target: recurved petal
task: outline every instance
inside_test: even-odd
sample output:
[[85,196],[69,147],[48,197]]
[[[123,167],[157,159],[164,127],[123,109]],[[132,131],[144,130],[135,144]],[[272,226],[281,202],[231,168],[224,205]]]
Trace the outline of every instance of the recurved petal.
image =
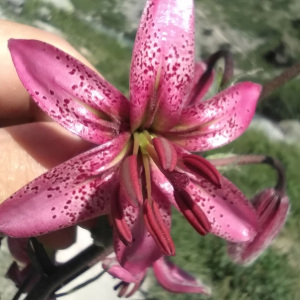
[[209,90],[212,84],[214,77],[214,72],[212,71],[209,73],[204,75],[205,71],[206,71],[207,67],[205,63],[200,61],[200,62],[195,63],[195,70],[194,75],[193,86],[189,95],[189,99],[188,100],[187,105],[196,105],[200,103],[203,99],[206,94]]
[[209,295],[211,294],[211,289],[203,284],[203,283],[192,276],[168,260],[164,257],[162,257],[153,264],[153,270],[156,277],[159,283],[167,290],[174,293],[197,293]]
[[10,236],[17,237],[24,237],[40,235],[45,233],[76,224],[79,222],[108,212],[109,208],[110,199],[117,183],[114,171],[121,159],[126,153],[126,144],[129,138],[129,134],[123,134],[113,140],[73,158],[42,175],[22,188],[5,201],[0,206],[0,231]]
[[250,241],[254,238],[258,231],[258,219],[254,209],[250,203],[238,188],[236,187],[228,180],[225,177],[221,176],[221,190],[203,178],[198,178],[198,182],[196,183],[191,182],[186,190],[194,201],[195,205],[198,205],[205,214],[211,224],[211,233],[221,237],[229,241],[238,242]]
[[[254,201],[255,208],[259,214],[260,228],[259,232],[252,241],[243,243],[228,243],[228,253],[230,257],[234,262],[245,265],[249,265],[262,254],[277,236],[284,225],[287,217],[290,206],[289,200],[287,196],[280,197],[274,189],[266,189],[255,196]],[[265,212],[258,211],[263,207],[265,208]],[[274,201],[276,203],[270,203],[270,201]],[[274,207],[269,208],[270,206]]]
[[208,100],[200,103],[199,105],[190,107],[183,110],[179,123],[170,133],[168,137],[175,143],[187,150],[192,151],[204,151],[218,147],[228,143],[234,140],[242,134],[248,127],[254,115],[256,106],[261,90],[261,86],[251,82],[242,82],[230,87]]
[[137,33],[133,51],[130,79],[130,107],[131,127],[132,131],[140,127],[148,128],[154,121],[153,127],[159,131],[163,131],[172,127],[177,123],[183,107],[190,91],[194,70],[194,29],[193,0],[168,0],[164,1],[152,0],[148,0],[142,16],[140,25]]
[[10,39],[9,46],[13,61],[21,81],[37,104],[54,120],[72,132],[89,141],[100,144],[117,135],[128,122],[129,110],[129,102],[121,93],[95,72],[71,56],[53,46],[43,42],[34,40],[18,40]]

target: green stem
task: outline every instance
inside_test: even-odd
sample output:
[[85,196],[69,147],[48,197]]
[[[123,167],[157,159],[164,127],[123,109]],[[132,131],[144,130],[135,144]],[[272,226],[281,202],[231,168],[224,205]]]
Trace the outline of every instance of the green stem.
[[263,86],[263,89],[260,96],[260,100],[264,99],[272,93],[277,89],[282,86],[300,73],[300,62],[298,62],[291,67],[282,72],[281,74],[272,79]]

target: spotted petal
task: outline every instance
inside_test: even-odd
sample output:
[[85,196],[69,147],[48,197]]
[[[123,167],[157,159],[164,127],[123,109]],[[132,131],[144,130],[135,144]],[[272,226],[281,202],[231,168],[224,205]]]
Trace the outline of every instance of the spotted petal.
[[38,105],[42,109],[54,120],[72,132],[89,141],[100,144],[116,136],[122,129],[127,120],[129,113],[129,104],[127,99],[115,88],[93,71],[71,56],[53,46],[40,41],[32,40],[16,40],[10,39],[9,46],[13,61],[21,81]]
[[162,257],[153,264],[153,270],[156,277],[159,283],[167,290],[174,293],[198,293],[210,295],[211,291],[209,287],[205,286],[202,282],[198,280],[168,260],[166,258]]
[[180,118],[180,122],[170,133],[170,138],[177,144],[190,151],[206,151],[226,144],[232,141],[241,135],[248,127],[254,115],[256,106],[261,90],[261,86],[250,82],[243,82],[235,85],[223,91],[212,98],[197,105],[184,109]]
[[193,4],[193,0],[168,0],[164,1],[152,0],[148,0],[141,19],[134,46],[130,78],[130,94],[131,104],[130,108],[131,126],[132,130],[142,127],[147,128],[153,123],[152,128],[163,131],[174,126],[178,121],[180,114],[189,94],[193,78],[194,66],[194,27]]
[[258,231],[258,219],[254,209],[244,195],[228,180],[225,177],[221,176],[221,190],[203,178],[199,178],[197,183],[191,182],[186,189],[187,191],[194,200],[195,205],[198,205],[205,214],[211,224],[211,233],[221,237],[229,241],[238,242],[249,241],[254,238]]
[[[129,134],[123,134],[111,141],[73,158],[42,175],[19,190],[3,203],[0,205],[0,231],[10,236],[19,237],[35,236],[59,229],[65,227],[74,225],[79,222],[108,212],[111,193],[115,188],[117,183],[113,172],[124,154],[129,137]],[[123,149],[123,153],[118,155]]]

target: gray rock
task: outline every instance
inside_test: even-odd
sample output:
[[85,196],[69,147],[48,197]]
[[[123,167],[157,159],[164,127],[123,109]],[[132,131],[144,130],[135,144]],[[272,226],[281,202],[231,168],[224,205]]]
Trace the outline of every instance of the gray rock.
[[255,115],[255,116],[251,123],[250,128],[256,130],[261,131],[270,139],[276,141],[284,141],[285,137],[283,133],[276,123],[275,123],[270,120],[258,115]]
[[23,8],[25,1],[26,0],[7,0],[7,4],[11,7],[13,11],[16,15],[20,15],[23,9]]
[[37,11],[38,15],[40,20],[45,22],[49,22],[52,16],[51,11],[48,7],[44,6],[40,7],[39,7]]
[[8,4],[12,6],[19,7],[23,6],[25,2],[25,0],[6,0]]
[[288,143],[300,143],[300,122],[297,120],[286,120],[279,122],[281,123],[276,123],[268,119],[258,115],[255,116],[251,123],[250,128],[261,131],[271,140],[278,141],[282,141]]
[[284,135],[286,140],[294,142],[300,142],[300,122],[297,120],[282,120],[278,125]]
[[130,32],[131,31],[135,31],[137,28],[139,24],[140,17],[144,8],[146,0],[126,0],[128,1],[123,1],[121,2],[122,12],[124,15],[126,19],[127,26],[126,31]]

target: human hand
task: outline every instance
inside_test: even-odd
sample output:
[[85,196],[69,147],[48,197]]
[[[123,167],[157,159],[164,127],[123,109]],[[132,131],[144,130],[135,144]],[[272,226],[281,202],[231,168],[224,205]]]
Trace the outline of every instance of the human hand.
[[[38,107],[31,99],[26,90],[21,83],[16,72],[7,46],[7,41],[11,38],[34,39],[41,40],[54,45],[75,57],[90,67],[95,70],[88,61],[67,42],[62,38],[50,33],[28,26],[7,21],[0,20],[0,137],[0,203],[24,185],[49,169],[74,156],[92,147],[94,145],[70,133],[55,122],[52,122]],[[63,234],[64,238],[62,248],[71,242],[64,239],[67,237]],[[55,232],[56,238],[59,233]],[[73,236],[69,234],[67,236]]]

